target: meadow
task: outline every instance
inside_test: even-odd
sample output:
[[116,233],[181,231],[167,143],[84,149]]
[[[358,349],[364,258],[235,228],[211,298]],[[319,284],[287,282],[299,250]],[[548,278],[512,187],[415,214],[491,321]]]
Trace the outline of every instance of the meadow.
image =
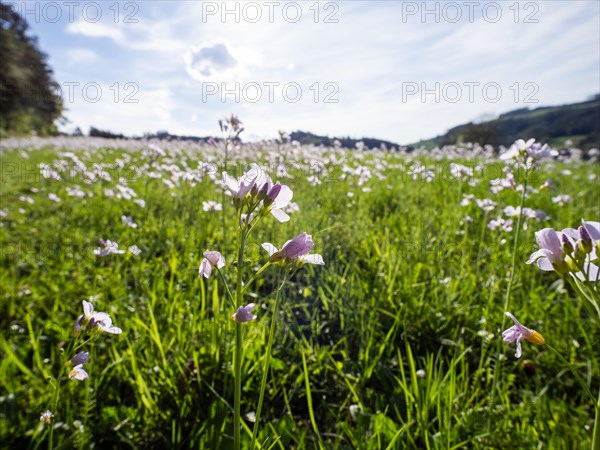
[[[507,150],[468,144],[424,151],[322,148],[282,140],[240,144],[232,140],[206,143],[56,137],[1,140],[2,191],[0,210],[1,285],[0,448],[177,448],[234,449],[234,369],[237,329],[243,330],[241,397],[241,448],[284,449],[591,449],[596,405],[582,383],[597,397],[600,387],[599,322],[565,277],[525,262],[539,248],[534,233],[548,227],[558,230],[600,220],[597,152],[585,161],[577,150],[551,157],[529,170],[498,157]],[[283,224],[267,213],[248,237],[242,263],[237,259],[239,218],[231,195],[222,182],[222,171],[239,178],[254,165],[292,190],[294,199],[282,209],[292,218]],[[291,273],[288,266],[273,264],[261,271],[270,256],[261,245],[267,241],[278,247],[303,232],[310,234],[325,265],[306,264]],[[83,300],[109,315],[121,334],[90,329],[77,347],[72,345]],[[256,319],[241,325],[233,321],[227,286],[236,286],[238,271],[247,279],[262,271],[244,293],[244,304],[254,302]],[[544,336],[547,346],[522,342],[522,357],[515,358],[515,344],[503,342],[502,331],[513,324],[505,310]],[[274,331],[257,440],[251,445],[270,330]],[[198,275],[205,251],[219,251],[227,263],[208,278]],[[66,375],[75,349],[89,352],[85,380]],[[279,309],[271,323],[277,292]]]

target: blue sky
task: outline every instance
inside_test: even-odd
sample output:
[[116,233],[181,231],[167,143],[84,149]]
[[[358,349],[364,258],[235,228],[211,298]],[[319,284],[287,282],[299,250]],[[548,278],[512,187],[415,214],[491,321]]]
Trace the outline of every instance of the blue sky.
[[132,136],[164,129],[174,134],[217,135],[217,120],[231,113],[238,114],[246,126],[245,139],[274,138],[279,130],[302,130],[330,136],[375,137],[405,144],[440,134],[453,126],[515,109],[581,101],[600,91],[600,1],[552,1],[529,2],[315,1],[282,2],[183,1],[95,2],[12,2],[29,23],[49,61],[61,88],[70,130],[78,126],[86,133],[91,125]]

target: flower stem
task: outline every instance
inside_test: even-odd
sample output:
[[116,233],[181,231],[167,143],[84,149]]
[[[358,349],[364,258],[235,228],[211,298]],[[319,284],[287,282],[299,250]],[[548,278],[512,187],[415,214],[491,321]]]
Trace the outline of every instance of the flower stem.
[[592,450],[600,450],[600,390],[595,410],[595,422],[594,426],[592,446]]
[[263,273],[271,264],[271,262],[267,261],[251,278],[244,286],[243,289],[243,293],[247,292],[246,291],[259,275]]
[[[235,383],[234,398],[234,450],[240,450],[241,446],[240,435],[240,426],[241,422],[240,415],[241,391],[241,372],[243,344],[242,324],[236,322],[236,342],[234,366],[234,379]],[[243,305],[243,291],[242,280],[244,260],[244,254],[245,240],[247,235],[244,227],[240,227],[238,235],[238,249],[237,272],[236,297],[236,309]]]
[[280,293],[288,278],[286,275],[283,280],[277,291],[276,296],[275,304],[273,309],[266,352],[261,383],[259,398],[255,419],[251,444],[250,449],[254,448],[255,443],[258,432],[259,423],[264,399],[264,396],[270,363],[275,327],[279,309],[280,297]]
[[[523,190],[521,196],[519,214],[515,230],[512,254],[512,260],[510,272],[503,308],[503,312],[508,311],[510,304],[510,299],[514,278],[519,239],[522,227],[523,214],[527,185],[528,172],[526,169],[523,185]],[[490,407],[493,407],[495,397],[497,382],[499,375],[499,370],[500,362],[498,356],[494,367],[490,403]],[[498,340],[496,355],[499,355],[501,350],[502,341]],[[504,330],[506,317],[503,313],[502,318],[501,329]],[[488,421],[488,430],[491,425],[491,421]]]
[[[51,412],[58,417],[58,412],[57,410],[60,397],[61,382],[64,374],[67,362],[65,361],[61,361],[61,365],[57,379],[54,387],[55,389],[54,394],[51,405]],[[77,345],[77,341],[79,338],[79,333],[73,341],[69,342],[66,351],[62,354],[67,356],[67,357],[73,353],[75,349],[77,349],[87,342],[89,341],[89,339],[81,344]],[[54,425],[55,424],[51,423],[49,433],[48,449],[51,450],[53,449],[53,437]]]
[[551,350],[560,360],[573,374],[578,382],[584,390],[589,398],[595,403],[595,397],[592,393],[588,385],[577,371],[558,351],[549,344],[545,344],[545,347]]

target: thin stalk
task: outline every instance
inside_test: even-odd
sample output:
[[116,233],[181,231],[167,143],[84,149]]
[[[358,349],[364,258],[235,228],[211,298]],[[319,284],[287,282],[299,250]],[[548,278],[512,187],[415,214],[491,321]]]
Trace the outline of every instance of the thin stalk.
[[592,393],[589,387],[575,368],[554,348],[550,344],[545,344],[545,347],[551,350],[560,360],[565,366],[567,368],[572,372],[578,382],[582,387],[590,399],[595,403],[595,397]]
[[[64,373],[65,363],[63,363],[59,372],[58,379],[57,377],[54,395],[52,402],[52,407],[51,411],[53,414],[57,414],[57,408],[58,402],[60,395],[60,385],[63,374]],[[53,450],[53,439],[54,423],[50,422],[50,427],[48,447],[49,450]]]
[[[58,416],[58,412],[57,409],[60,397],[61,384],[62,378],[65,372],[65,368],[67,367],[67,361],[62,361],[58,376],[56,380],[54,394],[51,405],[51,412]],[[63,354],[68,356],[71,355],[78,349],[86,343],[90,341],[93,338],[89,338],[80,344],[78,346],[77,341],[80,337],[78,335],[74,341],[70,342],[66,350]],[[55,424],[51,423],[49,433],[48,449],[51,450],[53,449],[53,437],[54,425]]]
[[243,293],[245,293],[247,289],[248,289],[258,276],[262,274],[272,263],[269,261],[266,262],[251,278],[244,286],[243,289]]
[[600,450],[600,390],[595,410],[595,421],[593,433],[592,450]]
[[[242,324],[236,322],[236,343],[234,367],[235,390],[234,393],[234,450],[240,450],[241,446],[240,431],[241,383],[241,372],[243,344]],[[245,242],[247,234],[245,228],[240,228],[238,235],[239,236],[238,243],[237,275],[236,292],[236,309],[243,305],[243,290],[242,279],[244,260],[244,252]]]
[[597,302],[588,295],[581,287],[578,280],[574,278],[568,278],[572,287],[583,300],[588,302],[594,308],[597,315],[600,320],[600,309]]
[[216,269],[218,274],[220,277],[226,289],[227,295],[228,293],[228,298],[233,307],[235,307],[235,300],[224,277],[223,274],[218,267]]
[[[514,278],[519,240],[522,226],[523,212],[527,187],[528,170],[526,170],[520,202],[520,209],[515,232],[512,254],[512,260],[510,272],[503,308],[503,312],[508,311],[510,304],[510,300]],[[490,401],[490,406],[493,406],[494,403],[500,364],[497,357],[494,369],[494,374],[492,382],[491,396]],[[506,317],[503,313],[502,317],[501,328],[504,329]],[[501,341],[498,341],[496,354],[499,355],[501,348]],[[491,421],[488,421],[488,432],[491,425]]]
[[276,322],[278,315],[280,299],[280,293],[288,278],[286,275],[283,280],[277,291],[276,296],[275,304],[273,309],[266,352],[261,383],[259,398],[255,419],[250,449],[254,448],[258,431],[260,419],[261,415],[269,369]]

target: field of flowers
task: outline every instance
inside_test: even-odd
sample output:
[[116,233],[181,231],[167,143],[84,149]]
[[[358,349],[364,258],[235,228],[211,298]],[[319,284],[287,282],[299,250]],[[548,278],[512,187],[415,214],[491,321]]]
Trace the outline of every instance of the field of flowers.
[[1,279],[0,448],[72,448],[333,449],[570,449],[591,448],[600,386],[600,317],[595,259],[600,231],[598,151],[588,153],[586,161],[576,149],[560,154],[530,141],[499,149],[469,145],[424,151],[325,148],[299,145],[286,139],[238,145],[239,123],[233,118],[221,123],[224,140],[207,143],[71,138],[3,139],[1,144],[2,198],[0,207]]

